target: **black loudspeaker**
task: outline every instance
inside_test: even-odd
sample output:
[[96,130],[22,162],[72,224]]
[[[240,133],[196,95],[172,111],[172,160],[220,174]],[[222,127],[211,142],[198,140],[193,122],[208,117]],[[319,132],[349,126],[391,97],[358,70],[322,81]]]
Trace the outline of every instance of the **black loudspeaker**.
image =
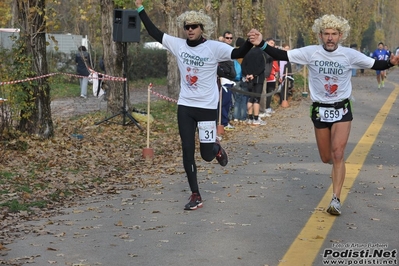
[[137,10],[133,10],[115,9],[114,12],[113,36],[113,41],[118,42],[140,42],[141,21],[138,14]]

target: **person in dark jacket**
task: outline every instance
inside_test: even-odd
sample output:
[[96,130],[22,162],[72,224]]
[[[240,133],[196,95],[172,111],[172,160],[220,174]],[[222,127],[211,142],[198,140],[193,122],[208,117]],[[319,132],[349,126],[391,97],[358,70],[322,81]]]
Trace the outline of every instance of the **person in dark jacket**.
[[261,95],[263,90],[263,85],[265,81],[265,74],[266,54],[258,47],[254,47],[247,53],[243,59],[241,66],[242,70],[242,75],[245,80],[248,84],[248,91],[250,92],[259,94],[259,96],[250,96],[247,104],[248,114],[248,118],[247,123],[251,125],[264,125],[267,123],[259,118],[259,112]]
[[89,78],[88,77],[90,74],[89,68],[91,65],[91,59],[89,54],[85,46],[79,46],[77,54],[76,52],[75,61],[77,68],[77,75],[80,75],[79,79],[81,91],[81,93],[80,97],[85,98],[87,98],[87,90],[88,82]]

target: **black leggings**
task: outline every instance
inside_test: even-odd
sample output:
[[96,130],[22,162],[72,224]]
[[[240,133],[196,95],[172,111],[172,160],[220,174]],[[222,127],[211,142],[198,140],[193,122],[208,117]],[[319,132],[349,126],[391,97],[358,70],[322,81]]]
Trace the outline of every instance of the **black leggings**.
[[[179,131],[182,143],[183,160],[183,164],[188,180],[190,188],[193,193],[199,193],[197,178],[197,170],[195,162],[195,134],[197,130],[197,123],[200,121],[215,121],[216,125],[217,113],[217,109],[207,109],[178,105],[178,110],[177,114]],[[213,160],[219,150],[219,146],[214,143],[200,143],[200,152],[203,159],[208,162]]]

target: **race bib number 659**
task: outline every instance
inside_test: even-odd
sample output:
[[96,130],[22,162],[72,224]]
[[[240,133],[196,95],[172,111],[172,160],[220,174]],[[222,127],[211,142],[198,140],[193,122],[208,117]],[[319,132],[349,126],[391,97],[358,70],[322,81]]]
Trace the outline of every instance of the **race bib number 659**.
[[217,132],[216,127],[216,122],[214,121],[201,121],[199,122],[198,123],[199,137],[200,143],[214,143],[216,140],[216,136]]
[[342,116],[344,115],[344,108],[336,109],[332,107],[325,108],[327,107],[320,107],[319,110],[319,114],[322,122],[334,122],[342,120]]

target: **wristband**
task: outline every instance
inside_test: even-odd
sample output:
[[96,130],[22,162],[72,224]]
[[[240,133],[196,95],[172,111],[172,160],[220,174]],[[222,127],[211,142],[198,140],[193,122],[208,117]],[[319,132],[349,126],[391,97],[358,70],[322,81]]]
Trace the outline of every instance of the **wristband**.
[[137,8],[138,13],[139,13],[144,10],[144,6],[142,4],[141,6]]
[[260,44],[257,46],[261,48],[261,50],[264,50],[267,46],[267,41],[266,43],[263,39]]

